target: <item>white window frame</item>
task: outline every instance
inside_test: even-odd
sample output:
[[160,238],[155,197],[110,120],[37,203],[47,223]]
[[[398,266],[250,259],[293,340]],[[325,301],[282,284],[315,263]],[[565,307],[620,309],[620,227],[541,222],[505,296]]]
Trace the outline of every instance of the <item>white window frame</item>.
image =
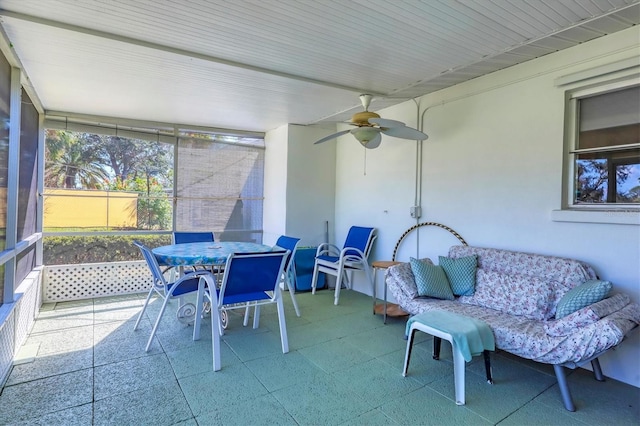
[[[564,150],[562,196],[561,208],[551,212],[552,221],[567,222],[600,223],[630,225],[640,225],[640,205],[636,204],[611,203],[595,204],[575,204],[573,195],[575,191],[575,155],[580,152],[577,148],[577,143],[579,119],[578,103],[579,99],[595,95],[640,85],[640,62],[636,57],[631,60],[627,60],[562,77],[556,80],[556,85],[565,90],[565,137]],[[640,143],[636,146],[640,149]]]

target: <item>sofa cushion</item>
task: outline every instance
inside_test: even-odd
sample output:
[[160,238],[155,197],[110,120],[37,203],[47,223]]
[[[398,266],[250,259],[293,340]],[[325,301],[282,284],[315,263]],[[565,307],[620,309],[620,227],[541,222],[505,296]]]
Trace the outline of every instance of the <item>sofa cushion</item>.
[[476,282],[477,256],[475,255],[455,259],[442,256],[439,256],[439,264],[444,270],[454,295],[457,296],[470,296],[474,294]]
[[417,287],[419,296],[426,296],[440,299],[453,300],[454,296],[444,270],[441,266],[421,261],[414,258],[410,258],[410,263]]
[[612,285],[610,282],[598,280],[590,280],[568,291],[560,300],[557,305],[555,318],[559,319],[579,310],[582,308],[604,299],[611,289]]
[[478,255],[478,268],[509,274],[522,274],[537,277],[546,281],[555,283],[556,289],[556,303],[569,290],[588,280],[597,279],[596,274],[592,267],[585,263],[577,260],[553,256],[520,252],[491,248],[484,248],[461,245],[457,245],[450,248],[448,256],[452,258],[466,257],[474,254]]
[[553,283],[534,277],[513,273],[506,274],[494,271],[487,271],[483,269],[477,269],[476,289],[473,296],[463,296],[459,299],[462,303],[482,306],[513,315],[523,316],[529,319],[540,320],[546,320],[553,317],[555,292]]

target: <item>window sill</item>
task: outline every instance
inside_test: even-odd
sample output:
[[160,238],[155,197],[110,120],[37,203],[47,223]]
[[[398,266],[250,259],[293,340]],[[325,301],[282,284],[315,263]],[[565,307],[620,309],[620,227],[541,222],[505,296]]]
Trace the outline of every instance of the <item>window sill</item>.
[[551,210],[551,220],[557,222],[599,223],[606,224],[633,225],[640,226],[640,211],[635,209],[619,210],[600,210],[578,209],[569,209],[565,210]]

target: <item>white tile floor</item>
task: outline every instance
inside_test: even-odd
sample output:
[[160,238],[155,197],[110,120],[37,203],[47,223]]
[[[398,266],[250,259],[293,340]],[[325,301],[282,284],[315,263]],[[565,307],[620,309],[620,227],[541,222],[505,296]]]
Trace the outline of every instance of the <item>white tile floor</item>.
[[287,294],[285,300],[291,352],[282,355],[275,309],[263,309],[260,330],[242,327],[241,318],[233,314],[223,345],[221,372],[212,372],[209,320],[205,320],[201,341],[191,341],[191,328],[178,323],[172,315],[167,315],[149,352],[143,351],[160,303],[154,302],[139,331],[133,332],[134,320],[142,305],[143,296],[128,296],[44,305],[26,344],[36,355],[32,362],[15,365],[0,395],[0,424],[85,425],[119,424],[156,425],[188,424],[193,425],[236,424],[346,425],[491,424],[517,425],[550,424],[640,425],[640,390],[613,380],[597,383],[589,372],[581,369],[568,376],[577,411],[572,414],[563,409],[552,368],[500,353],[492,355],[494,385],[486,384],[481,356],[466,366],[466,406],[455,406],[450,349],[444,342],[440,361],[431,360],[431,339],[419,332],[408,377],[401,376],[405,348],[404,319],[391,319],[387,325],[371,313],[371,298],[352,291],[343,291],[339,306],[333,306],[333,293],[321,290],[315,296],[308,293],[297,294],[303,316],[296,317]]

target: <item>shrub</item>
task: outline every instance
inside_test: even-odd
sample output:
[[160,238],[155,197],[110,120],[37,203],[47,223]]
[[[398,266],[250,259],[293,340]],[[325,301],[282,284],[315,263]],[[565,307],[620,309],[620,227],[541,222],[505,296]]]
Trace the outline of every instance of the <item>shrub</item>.
[[142,260],[140,250],[132,244],[135,239],[152,248],[171,244],[171,235],[165,235],[134,235],[84,236],[47,236],[43,238],[43,260],[45,265],[96,263],[136,260]]

